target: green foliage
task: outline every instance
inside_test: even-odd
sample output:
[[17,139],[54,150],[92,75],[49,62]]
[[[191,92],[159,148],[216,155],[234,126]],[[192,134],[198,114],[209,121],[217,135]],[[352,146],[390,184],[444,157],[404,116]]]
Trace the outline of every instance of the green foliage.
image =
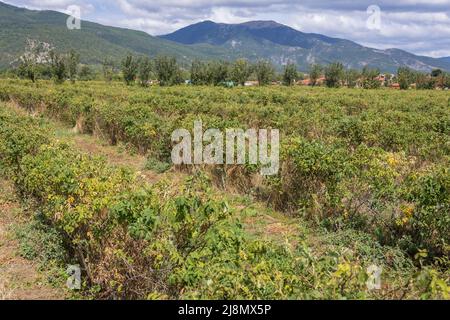
[[252,73],[252,68],[250,64],[247,60],[243,59],[238,59],[232,64],[230,74],[230,78],[233,82],[242,86],[244,86],[246,81],[247,81]]
[[[159,161],[149,161],[154,169],[167,159],[171,149],[170,133],[176,128],[192,126],[192,120],[201,117],[206,126],[216,128],[259,126],[279,126],[284,136],[281,147],[282,165],[279,175],[266,179],[256,188],[249,183],[246,187],[270,203],[304,216],[331,231],[327,244],[316,251],[299,237],[293,245],[253,237],[247,230],[241,218],[226,201],[220,200],[206,177],[200,174],[189,177],[181,190],[164,182],[150,187],[126,170],[108,167],[105,160],[80,154],[51,138],[41,119],[29,117],[2,106],[0,110],[0,164],[14,181],[21,196],[29,200],[64,235],[77,258],[87,265],[89,283],[99,288],[101,297],[121,299],[160,297],[168,298],[273,299],[356,299],[393,297],[403,294],[407,297],[440,298],[448,296],[445,256],[448,245],[448,202],[449,188],[447,119],[448,95],[442,91],[425,92],[417,91],[408,96],[392,91],[331,90],[323,88],[237,88],[233,89],[176,87],[148,90],[137,87],[127,88],[117,82],[107,85],[97,83],[56,86],[43,82],[39,89],[20,81],[0,81],[2,101],[12,99],[35,113],[34,106],[47,106],[43,113],[71,123],[82,118],[86,127],[130,145]],[[367,267],[373,260],[381,262],[386,269],[387,289],[379,293],[366,291]],[[427,263],[417,275],[397,246],[412,255],[427,250]],[[240,181],[250,180],[248,172],[235,170]],[[436,256],[443,261],[435,266],[430,264]]]
[[298,76],[297,66],[295,64],[291,63],[290,63],[285,66],[283,77],[283,84],[289,86],[293,85],[296,80],[297,80]]
[[344,77],[346,85],[350,88],[354,88],[357,86],[358,82],[359,79],[361,75],[359,71],[357,70],[351,69],[349,69],[344,72]]
[[56,50],[52,50],[51,52],[50,50],[50,64],[52,72],[53,78],[56,84],[60,84],[64,82],[66,78],[68,72],[65,60],[63,56],[55,51]]
[[96,78],[96,74],[94,70],[90,67],[86,65],[82,65],[80,69],[79,75],[79,79],[82,81],[88,81],[93,80]]
[[405,90],[409,89],[410,85],[415,82],[415,73],[410,69],[406,67],[400,67],[397,72],[397,75],[398,81],[400,85],[400,89]]
[[155,72],[159,81],[161,86],[167,86],[179,84],[183,82],[181,71],[178,66],[175,57],[159,56],[155,60]]
[[314,64],[310,66],[309,75],[310,81],[311,79],[311,84],[312,86],[316,86],[317,82],[321,75],[323,70],[323,68],[322,66],[317,64]]
[[416,77],[416,88],[419,89],[429,90],[434,89],[435,85],[435,80],[431,77],[428,76],[424,74],[418,74]]
[[364,89],[376,89],[380,88],[381,84],[381,83],[377,78],[381,72],[377,69],[371,69],[367,66],[363,68],[362,73],[362,85]]
[[193,85],[212,85],[216,86],[221,85],[226,82],[229,78],[229,63],[224,61],[211,61],[206,63],[197,60],[192,63],[190,73],[190,78]]
[[434,77],[438,77],[442,75],[443,73],[444,72],[440,69],[434,69],[433,71],[432,69],[431,76]]
[[141,86],[148,86],[148,82],[150,79],[153,67],[150,58],[146,57],[141,57],[138,62],[139,65],[138,70],[139,75],[139,79]]
[[167,171],[171,168],[171,164],[169,163],[160,161],[152,157],[149,157],[147,160],[145,167],[145,169],[155,171],[153,172],[159,173],[163,173]]
[[342,78],[343,80],[345,70],[343,64],[338,62],[334,62],[326,67],[325,70],[325,80],[327,87],[333,88],[340,87],[342,83]]
[[444,255],[449,253],[450,243],[450,203],[450,171],[448,166],[439,166],[429,171],[419,175],[414,174],[410,176],[407,187],[405,191],[405,198],[409,201],[410,205],[402,208],[402,217],[398,220],[398,224],[402,227],[402,231],[406,234],[404,241],[408,248],[411,252],[417,252],[421,249],[426,249],[431,256]]
[[[303,139],[294,139],[286,144],[283,152],[282,159],[286,164],[283,171],[280,173],[281,179],[287,182],[280,196],[280,204],[289,205],[291,199],[295,199],[294,207],[298,207],[305,213],[314,219],[327,218],[338,210],[341,198],[338,188],[338,184],[345,176],[349,169],[347,166],[348,160],[344,149],[331,146],[327,146],[318,141],[307,141]],[[274,192],[279,188],[275,185]]]
[[138,71],[139,66],[138,62],[132,55],[128,55],[122,62],[122,72],[124,80],[127,85],[132,85],[135,81]]
[[191,76],[190,78],[193,85],[205,85],[209,84],[209,77],[208,73],[207,64],[203,62],[198,60],[194,60],[192,63],[191,68]]
[[103,76],[105,81],[108,82],[112,81],[113,76],[114,72],[114,63],[110,60],[106,58],[103,61],[102,66]]
[[30,80],[34,83],[36,81],[37,73],[37,68],[32,61],[26,58],[23,58],[20,62],[18,68],[18,75],[23,78],[29,79]]
[[72,83],[74,83],[77,77],[78,71],[78,67],[80,60],[80,55],[74,50],[70,50],[70,51],[67,58],[67,70],[68,76]]
[[63,237],[61,235],[56,229],[47,224],[47,219],[39,213],[34,216],[32,220],[22,225],[15,226],[15,234],[20,243],[19,254],[23,257],[30,260],[37,260],[41,266],[49,268],[50,263],[62,266],[60,267],[65,267],[64,263],[69,261]]
[[30,80],[34,83],[39,75],[43,72],[50,59],[50,51],[51,49],[49,45],[45,43],[28,39],[27,40],[27,44],[24,53],[20,57],[18,63],[18,75],[22,77]]
[[228,76],[228,72],[229,66],[227,62],[223,61],[213,61],[208,63],[207,68],[208,79],[208,83],[217,86],[221,84],[226,81],[227,81]]
[[255,71],[258,82],[260,86],[264,86],[270,84],[270,83],[273,79],[275,71],[271,63],[267,61],[261,60],[256,63],[255,67]]

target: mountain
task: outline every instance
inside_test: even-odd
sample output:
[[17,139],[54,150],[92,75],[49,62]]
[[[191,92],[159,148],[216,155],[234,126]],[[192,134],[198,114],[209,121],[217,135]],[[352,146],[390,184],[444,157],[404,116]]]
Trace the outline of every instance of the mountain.
[[360,69],[366,65],[379,68],[383,71],[395,72],[399,66],[404,65],[418,70],[429,71],[435,67],[450,71],[450,60],[417,56],[398,49],[380,50],[364,47],[354,42],[342,39],[333,38],[318,34],[304,33],[272,21],[256,21],[239,24],[223,24],[207,21],[192,25],[165,36],[155,37],[144,32],[121,28],[111,27],[87,21],[82,21],[80,30],[69,30],[66,25],[68,16],[62,13],[53,11],[39,11],[20,8],[0,2],[0,68],[6,68],[23,53],[28,39],[38,40],[49,43],[61,51],[66,52],[73,48],[80,53],[82,62],[88,64],[99,64],[107,57],[118,63],[127,53],[155,56],[161,54],[174,56],[187,68],[193,59],[211,60],[216,59],[231,60],[246,58],[252,61],[260,59],[270,59],[279,69],[290,60],[296,62],[301,70],[307,70],[311,63],[327,64],[339,60],[348,67]]
[[189,45],[208,44],[227,51],[237,56],[254,59],[258,57],[268,59],[277,64],[283,64],[289,61],[294,61],[304,70],[312,63],[328,64],[334,61],[341,61],[346,67],[360,69],[366,66],[379,68],[384,71],[395,72],[399,66],[407,66],[420,71],[430,71],[435,68],[450,70],[450,61],[443,59],[438,59],[414,55],[405,51],[396,49],[381,50],[365,47],[348,40],[333,38],[318,34],[304,33],[287,26],[271,21],[256,21],[239,24],[231,24],[215,23],[211,21],[205,21],[181,29],[173,33],[160,37],[163,39],[170,40],[180,44]]
[[332,38],[317,34],[306,34],[273,21],[253,21],[240,24],[231,24],[215,23],[211,21],[205,21],[181,29],[171,34],[162,36],[162,38],[180,43],[189,45],[201,43],[207,43],[213,45],[223,45],[230,41],[241,39],[245,39],[266,40],[279,45],[309,49],[313,48],[318,42],[322,42],[330,44],[335,44],[341,42],[349,42],[345,40]]
[[67,15],[53,11],[38,11],[19,8],[0,2],[0,67],[6,67],[24,52],[27,38],[49,43],[62,51],[77,50],[81,55],[83,63],[94,64],[100,64],[106,56],[118,62],[129,52],[154,56],[160,54],[166,54],[176,56],[179,60],[188,62],[196,57],[206,59],[215,56],[221,57],[222,49],[212,47],[207,45],[187,46],[148,35],[144,32],[105,26],[93,22],[82,21],[80,30],[69,30],[66,25]]
[[450,63],[450,55],[449,57],[446,57],[438,58],[443,61],[448,62]]

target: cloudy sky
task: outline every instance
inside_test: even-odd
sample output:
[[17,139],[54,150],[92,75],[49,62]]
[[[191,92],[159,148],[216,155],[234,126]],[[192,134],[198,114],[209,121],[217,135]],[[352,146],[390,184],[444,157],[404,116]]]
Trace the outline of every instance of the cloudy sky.
[[[142,30],[154,35],[166,34],[193,23],[205,20],[228,23],[237,23],[253,20],[274,20],[304,32],[313,32],[352,40],[364,45],[382,49],[395,47],[415,53],[437,57],[450,56],[450,0],[327,0],[323,1],[317,0],[159,0],[6,0],[0,0],[14,5],[37,9],[49,9],[63,11],[70,5],[77,5],[81,7],[82,19],[110,25]],[[381,9],[379,15],[377,9]]]

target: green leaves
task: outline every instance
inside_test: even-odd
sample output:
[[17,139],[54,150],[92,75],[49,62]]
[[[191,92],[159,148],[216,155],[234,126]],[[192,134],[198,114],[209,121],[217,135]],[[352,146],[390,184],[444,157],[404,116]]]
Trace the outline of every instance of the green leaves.
[[[395,91],[329,90],[321,88],[289,88],[281,87],[224,89],[181,87],[144,89],[116,83],[107,85],[96,83],[55,86],[42,81],[37,88],[19,81],[1,81],[1,100],[12,100],[27,110],[55,118],[109,138],[112,144],[123,143],[132,150],[148,156],[148,169],[166,171],[171,149],[170,134],[175,128],[189,127],[200,117],[208,128],[280,128],[282,132],[282,168],[278,176],[262,179],[256,178],[257,167],[248,165],[241,168],[218,167],[214,177],[295,215],[300,215],[333,232],[329,237],[336,240],[316,256],[306,244],[284,245],[252,237],[236,211],[224,201],[207,176],[196,171],[180,189],[166,184],[147,185],[125,170],[109,167],[104,160],[80,154],[53,139],[41,118],[28,116],[9,108],[0,107],[0,167],[13,178],[22,197],[30,199],[65,236],[78,256],[89,266],[93,284],[101,288],[103,296],[118,298],[164,297],[169,298],[237,298],[260,299],[289,298],[365,298],[374,294],[365,292],[365,264],[369,258],[384,259],[385,245],[398,246],[395,256],[407,251],[411,258],[420,250],[426,250],[428,256],[421,259],[427,264],[448,254],[450,227],[447,115],[449,99],[445,92],[415,92],[410,95]],[[431,268],[420,287],[426,297],[443,295],[443,283]],[[348,231],[362,230],[368,242],[381,249],[374,250],[370,245],[356,246],[360,241],[349,233],[341,239],[336,234]],[[339,259],[342,254],[337,248],[350,247],[353,242],[359,255]]]

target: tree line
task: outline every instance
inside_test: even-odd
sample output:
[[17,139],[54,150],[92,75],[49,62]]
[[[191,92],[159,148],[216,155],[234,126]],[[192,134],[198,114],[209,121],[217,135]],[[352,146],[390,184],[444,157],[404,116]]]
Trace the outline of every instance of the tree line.
[[[127,85],[133,84],[138,80],[142,86],[147,86],[151,77],[158,80],[161,86],[181,84],[187,79],[191,85],[211,85],[215,86],[232,84],[244,86],[248,80],[253,79],[261,86],[268,85],[275,81],[287,86],[293,86],[297,81],[305,79],[305,75],[298,71],[297,65],[291,62],[284,66],[282,72],[278,74],[271,62],[264,60],[252,63],[245,59],[239,59],[233,62],[216,60],[210,61],[193,60],[189,71],[184,70],[178,66],[176,59],[172,57],[160,56],[152,60],[147,57],[135,57],[128,55],[122,62],[121,70],[124,80]],[[347,69],[341,62],[334,62],[325,66],[314,64],[310,66],[308,78],[311,86],[322,84],[319,80],[323,79],[323,84],[330,88],[337,88],[345,86],[351,88],[359,87],[366,89],[376,89],[384,86],[388,87],[397,84],[400,89],[409,89],[413,84],[419,89],[450,88],[450,74],[438,69],[434,70],[430,73],[419,72],[406,67],[399,67],[396,74],[382,74],[379,69],[366,67],[361,70]]]
[[[161,55],[151,59],[147,56],[135,56],[129,53],[118,66],[113,60],[107,58],[102,62],[101,73],[104,80],[108,82],[121,79],[127,85],[139,84],[144,87],[149,85],[154,78],[162,86],[178,85],[187,82],[193,85],[231,86],[238,85],[244,86],[248,80],[254,80],[261,86],[268,85],[275,81],[286,86],[293,86],[297,81],[305,79],[305,75],[299,71],[297,65],[291,62],[287,63],[280,74],[270,61],[262,60],[253,63],[245,59],[239,59],[232,62],[220,60],[208,61],[194,60],[189,67],[181,67],[175,58]],[[328,65],[313,64],[309,67],[307,84],[313,86],[324,85],[330,88],[337,88],[341,87],[374,89],[395,84],[401,89],[407,89],[414,85],[418,89],[450,88],[450,74],[438,69],[434,70],[430,73],[418,72],[406,67],[400,67],[396,74],[387,74],[381,75],[380,69],[365,67],[361,70],[347,69],[341,62],[334,62]],[[99,78],[99,72],[88,65],[80,65],[80,54],[73,50],[66,53],[58,52],[48,44],[32,40],[28,40],[25,52],[15,63],[14,73],[19,77],[26,78],[34,82],[39,78],[46,79],[52,79],[57,83],[61,83],[67,80],[74,82],[78,80],[93,80]]]
[[[136,57],[129,55],[121,62],[121,71],[124,82],[128,85],[133,85],[137,80],[140,85],[145,86],[149,84],[149,78],[155,78],[161,86],[166,86],[179,84],[186,81],[193,85],[211,85],[215,86],[224,85],[244,85],[249,79],[255,79],[259,85],[267,85],[276,80],[280,80],[286,85],[292,85],[297,80],[304,76],[297,71],[297,67],[293,64],[287,64],[281,77],[277,74],[275,68],[269,61],[261,60],[255,63],[252,63],[244,59],[239,59],[233,62],[214,60],[216,61],[207,61],[195,60],[192,62],[189,70],[182,69],[178,64],[175,58],[164,56],[159,56],[152,60],[147,57]],[[105,79],[111,80],[105,73]]]
[[19,77],[30,79],[34,83],[39,78],[48,79],[52,78],[57,83],[61,83],[68,79],[73,82],[75,82],[78,76],[83,74],[83,69],[79,71],[80,56],[74,49],[66,53],[62,53],[58,52],[52,47],[49,44],[32,40],[28,40],[25,52],[13,63],[16,67],[14,70]]

